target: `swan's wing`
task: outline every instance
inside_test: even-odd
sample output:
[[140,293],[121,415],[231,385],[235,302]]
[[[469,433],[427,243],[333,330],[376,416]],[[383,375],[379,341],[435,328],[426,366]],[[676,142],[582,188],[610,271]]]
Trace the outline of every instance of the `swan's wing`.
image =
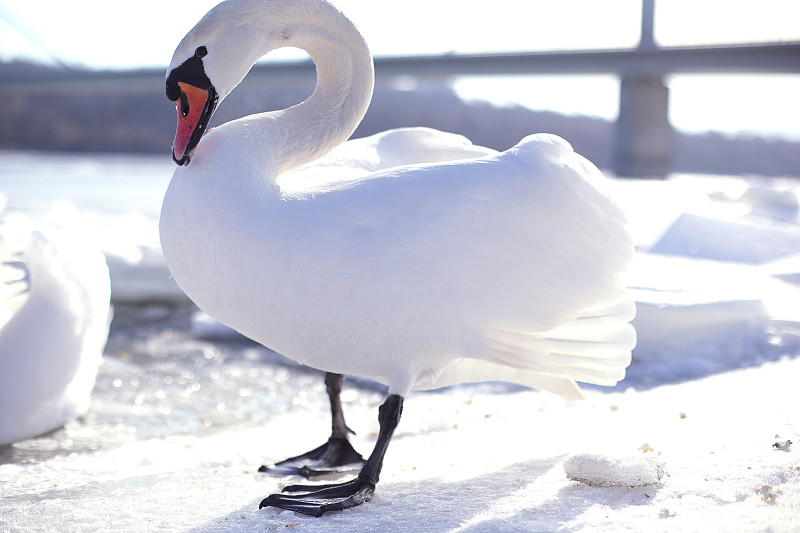
[[635,317],[635,305],[625,291],[620,290],[616,299],[607,300],[585,310],[575,320],[546,332],[530,332],[495,329],[481,330],[483,341],[488,351],[485,359],[459,359],[437,374],[423,376],[415,385],[415,389],[431,389],[465,382],[504,381],[552,392],[573,398],[581,398],[582,394],[575,381],[611,386],[622,380],[631,361],[631,353],[636,343],[636,332],[630,322]]
[[434,163],[470,159],[498,154],[495,150],[472,144],[466,137],[429,128],[402,128],[384,132],[366,138],[348,142],[342,147],[346,151],[356,147],[360,151],[369,151],[377,157],[376,164],[370,169],[374,171],[393,167],[425,163]]
[[546,332],[524,332],[494,329],[483,330],[484,341],[489,351],[487,359],[460,359],[446,368],[430,382],[418,382],[416,388],[423,389],[440,387],[464,382],[495,381],[506,381],[575,398],[583,397],[574,381],[580,381],[603,385],[613,385],[622,380],[631,360],[631,352],[636,343],[636,333],[630,322],[636,313],[634,303],[621,290],[618,299],[597,305],[586,310],[574,321]]
[[433,382],[419,381],[414,385],[414,390],[428,390],[463,383],[478,383],[492,381],[500,381],[513,383],[536,389],[549,391],[572,399],[582,399],[583,395],[577,384],[569,378],[557,377],[477,359],[467,359],[463,358],[457,360],[442,371]]
[[518,380],[486,371],[492,365],[513,369],[525,374],[608,384],[621,379],[636,338],[629,324],[633,307],[623,292],[622,276],[634,253],[623,212],[603,190],[601,173],[562,140],[552,136],[532,136],[505,153],[468,161],[387,169],[354,187],[318,197],[314,203],[315,229],[316,248],[332,270],[359,281],[358,288],[338,295],[360,309],[373,309],[375,301],[399,303],[389,309],[375,309],[375,320],[415,325],[421,338],[435,339],[438,334],[461,338],[464,327],[477,333],[463,348],[465,358],[480,360],[482,365],[463,363],[460,370],[469,374],[480,366],[488,379]]
[[317,192],[340,186],[346,186],[369,177],[372,173],[392,167],[470,159],[497,154],[495,150],[472,144],[466,137],[429,128],[402,128],[383,132],[367,137],[349,141],[341,145],[323,157],[300,167],[280,177],[278,182],[285,193]]
[[[633,245],[622,210],[602,189],[602,176],[593,165],[574,152],[567,142],[552,136],[531,136],[505,153],[473,160],[388,169],[352,189],[330,195],[330,213],[324,212],[329,204],[320,197],[314,206],[335,232],[350,236],[346,244],[354,248],[343,253],[364,252],[387,264],[364,266],[374,272],[407,272],[419,276],[414,285],[447,292],[444,300],[473,308],[478,301],[502,327],[518,331],[545,331],[576,318],[583,310],[607,298],[615,298],[623,272],[633,256]],[[424,293],[426,300],[436,293]],[[476,318],[474,324],[487,325]]]
[[613,385],[624,378],[625,370],[631,361],[631,352],[636,343],[635,329],[628,323],[635,317],[635,305],[624,292],[620,291],[618,298],[604,301],[581,312],[580,316],[572,321],[546,332],[522,332],[496,329],[485,331],[485,341],[490,350],[489,361],[505,366],[531,371],[537,374],[560,377],[602,385]]

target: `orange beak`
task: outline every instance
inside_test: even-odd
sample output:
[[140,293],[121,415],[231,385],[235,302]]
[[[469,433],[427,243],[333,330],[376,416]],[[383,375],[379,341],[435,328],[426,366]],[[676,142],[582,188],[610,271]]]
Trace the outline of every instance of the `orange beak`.
[[179,165],[188,164],[215,108],[217,99],[214,92],[199,88],[184,82],[178,82],[180,94],[176,102],[177,116],[177,127],[173,147],[173,160]]

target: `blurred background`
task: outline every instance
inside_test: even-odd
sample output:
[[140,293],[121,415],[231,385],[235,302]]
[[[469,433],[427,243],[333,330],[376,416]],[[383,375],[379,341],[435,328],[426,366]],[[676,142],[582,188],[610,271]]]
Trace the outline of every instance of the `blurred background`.
[[[561,135],[604,170],[631,176],[663,176],[671,172],[779,175],[800,174],[800,98],[800,4],[791,0],[765,0],[755,4],[713,0],[689,1],[617,0],[599,3],[589,0],[555,2],[496,0],[491,4],[416,0],[383,0],[379,8],[365,0],[334,1],[362,30],[376,58],[377,86],[372,107],[356,137],[399,126],[429,126],[466,135],[476,143],[504,150],[531,132],[551,132]],[[163,95],[164,70],[178,41],[217,0],[117,3],[83,0],[56,4],[43,0],[0,0],[0,149],[158,153],[168,155],[174,129],[173,105]],[[314,89],[313,68],[279,68],[308,58],[299,50],[284,50],[271,55],[221,107],[214,120],[217,124],[245,114],[283,107],[300,101]],[[688,53],[654,56],[656,46],[668,52],[689,47]],[[453,57],[466,55],[467,61],[452,61]]]

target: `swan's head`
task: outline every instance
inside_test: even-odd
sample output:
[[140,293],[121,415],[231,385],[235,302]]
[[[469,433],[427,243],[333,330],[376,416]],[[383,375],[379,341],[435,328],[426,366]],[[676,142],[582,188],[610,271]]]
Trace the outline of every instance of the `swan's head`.
[[[325,86],[321,99],[336,99],[334,107],[341,110],[347,103],[348,119],[346,127],[340,128],[348,137],[363,116],[369,103],[373,84],[372,60],[365,42],[349,20],[325,0],[226,0],[214,7],[186,34],[177,47],[167,71],[166,96],[176,102],[178,123],[173,148],[173,158],[178,165],[188,164],[217,106],[242,80],[255,62],[270,51],[282,47],[294,47],[306,50],[318,66],[318,88]],[[323,83],[320,78],[329,79]]]
[[191,57],[169,71],[166,81],[166,94],[169,99],[176,102],[177,114],[177,128],[172,150],[173,160],[179,165],[188,164],[196,147],[199,142],[218,103],[218,93],[204,70],[203,58],[209,53],[205,46],[198,46]]
[[178,165],[188,164],[201,138],[216,107],[244,77],[254,63],[271,49],[292,44],[283,39],[288,22],[286,13],[295,9],[299,0],[288,2],[281,0],[240,0],[222,2],[213,8],[187,33],[176,48],[167,71],[166,84],[166,96],[176,102],[178,123],[173,148],[173,158]]

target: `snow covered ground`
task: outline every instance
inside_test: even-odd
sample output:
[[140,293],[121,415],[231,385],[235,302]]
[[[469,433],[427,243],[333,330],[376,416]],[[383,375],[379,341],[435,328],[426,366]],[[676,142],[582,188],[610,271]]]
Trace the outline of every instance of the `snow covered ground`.
[[[800,286],[800,182],[789,180],[684,175],[664,181],[613,181],[613,188],[628,213],[640,252],[630,272],[629,286],[637,301],[639,342],[627,379],[614,388],[586,387],[586,400],[576,401],[504,384],[468,385],[409,395],[374,498],[366,505],[316,519],[258,505],[263,497],[298,479],[258,475],[257,467],[315,447],[328,437],[329,417],[322,376],[202,319],[169,282],[158,250],[155,229],[159,200],[172,168],[149,160],[52,158],[31,177],[28,155],[0,154],[0,183],[11,213],[22,212],[36,223],[78,224],[104,246],[111,271],[115,316],[89,414],[48,435],[0,448],[0,531],[250,531],[475,532],[530,531],[800,531]],[[371,449],[377,430],[377,409],[386,391],[364,380],[347,380],[343,398],[348,424],[358,432],[353,444],[364,454]],[[47,186],[64,174],[82,179],[80,187]]]

